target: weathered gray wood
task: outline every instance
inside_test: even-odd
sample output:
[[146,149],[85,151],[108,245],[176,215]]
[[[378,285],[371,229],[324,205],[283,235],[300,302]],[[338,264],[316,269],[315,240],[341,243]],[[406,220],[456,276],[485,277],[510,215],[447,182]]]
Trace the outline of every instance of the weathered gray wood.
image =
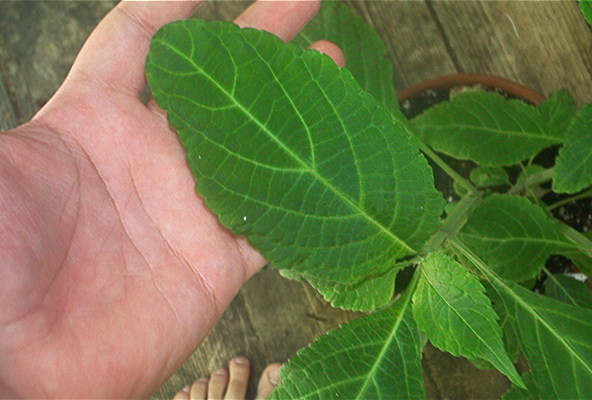
[[16,106],[20,113],[21,122],[30,118],[55,92],[64,79],[85,39],[100,20],[112,7],[117,2],[111,0],[92,2],[0,2],[0,46],[3,50],[0,56],[0,61],[7,75],[7,79],[15,94]]
[[172,398],[174,393],[200,376],[207,376],[214,369],[225,366],[230,359],[238,355],[247,356],[251,361],[251,383],[249,387],[249,396],[254,397],[258,378],[266,365],[273,362],[283,362],[323,333],[354,317],[355,314],[331,308],[318,294],[307,285],[282,278],[276,269],[266,269],[255,276],[242,289],[216,326],[203,343],[177,373],[154,394],[154,398]]
[[434,17],[440,21],[445,38],[461,72],[470,72],[491,73],[518,81],[546,95],[563,88],[569,89],[580,103],[592,101],[592,31],[582,16],[575,1],[491,1],[487,2],[433,2]]
[[5,85],[5,81],[4,76],[6,75],[2,73],[2,65],[0,65],[0,131],[8,130],[18,125],[19,121],[17,114],[15,110],[8,91]]
[[394,65],[396,87],[400,90],[432,77],[456,73],[452,55],[448,52],[438,25],[432,16],[432,12],[424,1],[411,1],[381,2],[371,1],[361,2],[353,0],[349,2],[350,6],[366,19],[369,24],[375,27],[385,42],[388,50],[388,54]]

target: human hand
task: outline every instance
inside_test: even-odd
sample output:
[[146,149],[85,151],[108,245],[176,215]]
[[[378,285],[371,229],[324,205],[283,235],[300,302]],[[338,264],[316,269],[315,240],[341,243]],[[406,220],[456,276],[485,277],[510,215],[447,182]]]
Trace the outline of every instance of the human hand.
[[[242,239],[223,228],[197,195],[181,144],[153,100],[145,105],[138,98],[144,83],[144,61],[152,34],[165,23],[189,16],[200,2],[169,3],[120,3],[99,25],[84,46],[62,87],[32,121],[0,136],[0,305],[0,397],[13,396],[44,398],[144,397],[158,387],[200,343],[244,282],[265,264],[265,260]],[[236,21],[241,25],[268,30],[289,41],[317,11],[318,2],[256,2]],[[320,50],[341,57],[335,48],[326,43],[315,46]]]

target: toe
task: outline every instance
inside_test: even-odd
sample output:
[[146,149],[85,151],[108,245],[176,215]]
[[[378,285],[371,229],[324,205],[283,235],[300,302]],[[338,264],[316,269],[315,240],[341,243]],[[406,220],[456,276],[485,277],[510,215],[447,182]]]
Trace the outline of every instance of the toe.
[[189,397],[192,400],[205,400],[207,395],[208,386],[208,382],[209,382],[208,378],[202,377],[193,383],[190,390]]
[[208,396],[208,399],[222,399],[228,383],[228,373],[226,369],[220,368],[212,373],[209,383],[207,392]]
[[246,358],[239,357],[232,360],[229,364],[229,378],[228,387],[224,398],[230,400],[245,399],[249,375],[250,371],[249,362]]
[[275,363],[267,366],[263,372],[260,379],[258,386],[258,390],[257,399],[264,399],[270,395],[279,383],[280,377],[280,369],[283,364]]
[[182,389],[182,390],[175,394],[175,395],[173,398],[173,400],[189,400],[190,386],[187,386]]

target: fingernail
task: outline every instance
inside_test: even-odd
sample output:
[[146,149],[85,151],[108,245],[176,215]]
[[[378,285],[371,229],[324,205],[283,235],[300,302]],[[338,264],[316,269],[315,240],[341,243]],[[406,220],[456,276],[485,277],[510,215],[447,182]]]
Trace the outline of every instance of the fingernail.
[[280,378],[280,372],[279,368],[277,369],[273,369],[269,374],[269,379],[270,383],[274,386],[276,386],[279,384]]
[[235,363],[241,365],[245,365],[249,363],[248,359],[243,357],[237,357],[239,358],[235,358],[234,361]]

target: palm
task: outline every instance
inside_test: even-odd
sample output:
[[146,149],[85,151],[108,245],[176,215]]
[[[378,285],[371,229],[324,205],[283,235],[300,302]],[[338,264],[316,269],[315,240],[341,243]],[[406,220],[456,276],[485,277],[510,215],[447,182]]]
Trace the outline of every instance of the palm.
[[[43,135],[57,138],[49,149],[44,149],[45,157],[38,157],[33,146],[28,146],[32,154],[22,154],[28,163],[21,165],[31,182],[20,182],[45,191],[56,189],[49,184],[60,177],[68,179],[61,191],[53,194],[51,207],[46,201],[39,204],[35,229],[42,251],[35,254],[26,245],[26,236],[17,241],[22,244],[21,259],[14,260],[14,265],[36,265],[24,290],[37,296],[26,304],[20,300],[19,339],[30,343],[17,359],[23,365],[12,364],[14,373],[32,382],[30,361],[46,368],[41,373],[50,376],[58,371],[55,363],[64,363],[68,368],[86,370],[89,379],[116,382],[129,377],[133,371],[144,371],[138,386],[148,390],[158,371],[147,369],[163,352],[177,359],[192,349],[179,347],[179,343],[196,343],[202,337],[185,338],[197,323],[209,328],[233,294],[219,292],[236,290],[247,276],[247,265],[241,255],[240,242],[219,226],[216,220],[198,200],[182,149],[164,121],[138,101],[117,93],[101,96],[99,104],[87,103],[88,111],[82,114],[79,109],[72,107],[61,109],[58,114],[47,114],[39,121],[61,129],[23,130],[23,135]],[[92,368],[80,364],[87,353],[95,355]],[[27,217],[14,213],[15,226]],[[56,230],[54,220],[61,217],[61,230]],[[48,171],[42,176],[35,176],[35,171]],[[80,104],[81,99],[74,97],[71,102]],[[89,390],[87,381],[80,389]],[[83,90],[79,95],[88,98]],[[73,396],[85,394],[77,391]]]
[[[1,205],[10,210],[0,225],[10,235],[6,263],[1,272],[9,282],[0,289],[0,302],[8,306],[0,309],[0,388],[17,391],[28,386],[25,396],[48,397],[145,396],[173,371],[203,338],[245,280],[264,264],[264,260],[241,239],[231,235],[206,208],[196,193],[182,147],[157,107],[141,103],[136,95],[143,82],[138,81],[127,87],[89,73],[82,54],[64,86],[34,121],[0,138],[7,161],[0,171],[17,170],[5,179],[12,193]],[[39,381],[40,376],[45,377],[32,388],[27,382]],[[133,68],[141,70],[142,57]],[[185,5],[182,14],[192,8]]]

